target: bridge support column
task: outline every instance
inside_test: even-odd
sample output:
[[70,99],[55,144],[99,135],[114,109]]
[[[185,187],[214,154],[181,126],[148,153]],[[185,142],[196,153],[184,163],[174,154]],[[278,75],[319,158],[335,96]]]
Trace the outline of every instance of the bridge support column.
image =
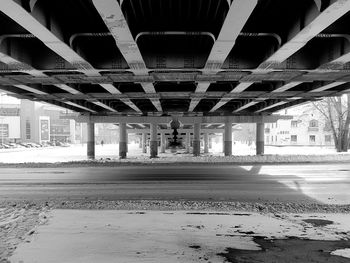
[[186,150],[187,151],[185,152],[190,153],[190,145],[191,141],[190,143],[191,137],[191,135],[188,131],[186,134],[186,138],[185,142],[186,146],[185,144],[186,148],[185,146]]
[[142,149],[142,134],[140,134],[139,139],[139,148]]
[[225,124],[224,141],[224,152],[225,156],[231,156],[232,154],[232,123],[230,122],[226,122]]
[[142,134],[142,151],[143,153],[147,153],[147,133],[145,132],[143,133]]
[[263,155],[264,153],[264,123],[257,123],[256,126],[256,155]]
[[127,154],[127,136],[126,123],[119,123],[119,157],[122,159],[126,158]]
[[222,136],[222,151],[224,154],[225,150],[225,134],[223,131]]
[[87,155],[88,159],[95,159],[95,123],[90,122],[88,123],[87,124]]
[[158,154],[158,148],[157,131],[157,124],[155,123],[151,123],[150,126],[150,158],[156,158]]
[[194,131],[193,148],[193,155],[196,156],[200,156],[200,123],[195,123],[194,126]]
[[209,151],[209,135],[206,131],[204,134],[204,153],[208,153]]
[[161,153],[165,153],[166,144],[165,133],[161,133]]

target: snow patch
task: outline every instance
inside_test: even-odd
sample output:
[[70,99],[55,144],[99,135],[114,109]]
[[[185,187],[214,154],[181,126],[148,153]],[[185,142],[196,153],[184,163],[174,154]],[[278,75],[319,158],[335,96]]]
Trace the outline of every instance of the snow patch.
[[331,252],[330,254],[333,255],[339,256],[343,257],[350,258],[350,248],[345,248],[347,249],[339,249]]

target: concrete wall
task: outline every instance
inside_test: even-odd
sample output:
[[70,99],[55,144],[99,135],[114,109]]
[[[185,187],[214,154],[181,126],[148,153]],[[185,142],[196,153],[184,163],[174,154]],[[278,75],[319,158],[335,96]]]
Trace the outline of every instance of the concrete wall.
[[4,141],[11,140],[20,139],[20,117],[18,116],[0,116],[0,124],[7,124],[8,126],[8,137],[3,137]]

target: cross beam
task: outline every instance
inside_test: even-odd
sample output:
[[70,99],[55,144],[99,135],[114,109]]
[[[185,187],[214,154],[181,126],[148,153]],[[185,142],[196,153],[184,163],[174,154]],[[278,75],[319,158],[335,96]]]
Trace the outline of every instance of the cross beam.
[[[29,65],[23,62],[19,61],[8,55],[2,52],[0,52],[0,61],[5,64],[10,66],[10,67],[31,75],[37,77],[48,77],[46,74],[41,71],[36,69]],[[47,93],[31,87],[27,85],[20,84],[18,85],[14,85],[15,87],[31,92],[35,94],[43,95],[47,95]],[[54,87],[55,86],[74,95],[81,94],[79,91],[65,84],[54,84]],[[95,113],[96,111],[93,110],[70,101],[64,101],[65,104],[69,105]],[[99,106],[103,105],[103,107],[107,106],[100,102],[99,105],[94,102],[93,103]],[[111,108],[112,113],[117,111]]]
[[[242,92],[252,85],[253,84],[255,83],[251,82],[241,82],[230,92],[231,94],[234,93],[238,93]],[[231,101],[226,99],[221,99],[210,111],[210,112],[214,112],[215,111],[224,105],[228,102]]]
[[[235,44],[235,42],[241,31],[254,9],[257,4],[257,0],[235,0],[230,6],[229,10],[217,39],[214,43],[207,60],[203,71],[207,73],[208,72],[213,72],[215,73],[219,71],[232,49]],[[206,92],[210,84],[211,83],[198,83],[196,90],[196,92]],[[200,101],[200,99],[191,100],[189,111],[193,111]],[[223,102],[221,100],[220,106]]]
[[[25,29],[36,37],[46,45],[50,49],[58,55],[67,61],[81,72],[88,76],[101,76],[98,70],[94,69],[92,65],[87,61],[83,58],[64,42],[60,38],[55,35],[38,21],[19,4],[11,0],[0,0],[0,11],[1,11],[8,16]],[[105,89],[113,94],[115,93],[117,94],[121,92],[111,84],[99,84]],[[133,110],[134,109],[141,112],[134,104]],[[127,101],[127,105],[131,101]]]
[[[144,75],[148,73],[145,63],[143,59],[140,51],[132,35],[126,20],[123,14],[120,6],[118,2],[114,0],[93,0],[94,5],[115,40],[116,45],[125,59],[131,70],[135,75]],[[156,93],[153,83],[141,83],[142,86],[146,93]],[[157,110],[161,112],[162,110],[161,105],[159,99],[152,99],[151,101]]]
[[232,49],[239,34],[249,18],[257,4],[258,0],[236,0],[232,2],[218,37],[213,46],[210,53],[203,71],[212,71],[216,72],[221,69],[222,65],[228,56]]
[[350,11],[350,0],[340,0],[336,1],[328,7],[298,33],[288,41],[271,56],[263,63],[258,67],[261,69],[267,69],[281,63],[287,59],[298,51],[303,47],[312,39],[349,11]]

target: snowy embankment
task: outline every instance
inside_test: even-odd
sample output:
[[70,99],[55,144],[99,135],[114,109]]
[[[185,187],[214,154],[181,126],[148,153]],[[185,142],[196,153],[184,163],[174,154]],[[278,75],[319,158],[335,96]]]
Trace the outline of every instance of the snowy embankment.
[[265,146],[265,155],[261,156],[256,156],[254,146],[242,145],[234,145],[232,151],[234,155],[225,157],[222,152],[222,144],[213,144],[208,153],[201,153],[201,157],[195,157],[190,153],[185,153],[185,150],[176,150],[167,149],[165,153],[158,153],[158,158],[150,159],[149,153],[143,153],[138,144],[129,144],[127,158],[122,160],[118,159],[118,144],[102,145],[96,145],[96,161],[91,161],[87,160],[86,151],[86,145],[73,145],[69,147],[33,148],[29,148],[8,150],[0,149],[0,165],[17,164],[23,164],[36,166],[34,163],[57,165],[66,164],[83,165],[87,164],[91,166],[91,162],[97,165],[101,164],[105,165],[136,164],[143,164],[152,163],[156,164],[169,163],[208,163],[213,164],[217,163],[221,164],[225,163],[230,164],[275,163],[303,163],[346,162],[350,162],[350,153],[336,153],[334,149],[329,147],[293,147],[289,146],[285,147]]

